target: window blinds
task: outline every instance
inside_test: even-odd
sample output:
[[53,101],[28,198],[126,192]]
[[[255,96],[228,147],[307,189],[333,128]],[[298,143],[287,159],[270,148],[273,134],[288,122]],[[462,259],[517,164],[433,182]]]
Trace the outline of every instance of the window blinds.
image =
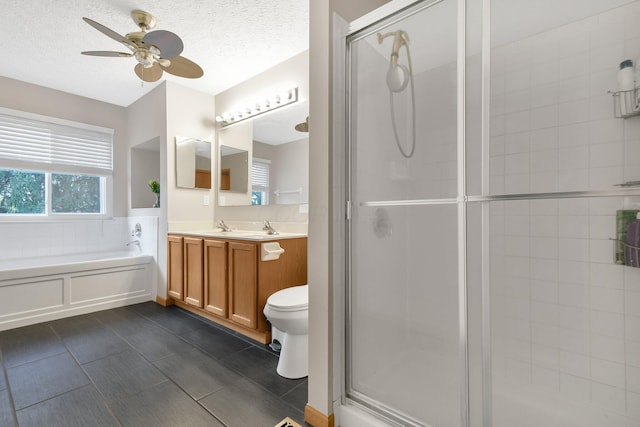
[[267,160],[253,157],[252,162],[252,187],[253,191],[269,191],[270,160]]
[[16,111],[0,108],[0,167],[14,169],[42,170],[52,172],[71,173],[105,176],[112,175],[113,163],[113,130]]

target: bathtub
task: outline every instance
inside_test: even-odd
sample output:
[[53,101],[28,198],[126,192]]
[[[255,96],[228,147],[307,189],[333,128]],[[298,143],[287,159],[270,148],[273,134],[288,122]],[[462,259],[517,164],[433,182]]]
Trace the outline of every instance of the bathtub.
[[151,284],[153,256],[131,252],[99,252],[64,256],[33,258],[10,260],[0,262],[0,331],[41,322],[150,300],[152,299]]

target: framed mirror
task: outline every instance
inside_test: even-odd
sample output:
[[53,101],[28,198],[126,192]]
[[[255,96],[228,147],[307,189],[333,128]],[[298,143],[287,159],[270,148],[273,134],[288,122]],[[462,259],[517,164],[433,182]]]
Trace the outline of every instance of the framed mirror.
[[210,142],[187,137],[176,136],[176,186],[182,188],[192,188],[211,189],[211,179],[212,167],[211,144]]

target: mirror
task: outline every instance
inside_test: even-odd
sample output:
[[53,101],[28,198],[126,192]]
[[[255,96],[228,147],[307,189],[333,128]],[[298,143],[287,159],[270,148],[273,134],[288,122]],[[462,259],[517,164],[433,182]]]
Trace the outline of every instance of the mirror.
[[187,137],[176,136],[176,186],[183,188],[194,188],[211,189],[211,172],[212,168],[211,153],[211,144],[210,142]]
[[156,137],[150,140],[131,147],[130,151],[131,161],[130,165],[131,207],[133,209],[152,207],[156,201],[155,194],[150,190],[149,183],[150,180],[160,181],[160,138]]
[[[251,197],[238,198],[218,197],[220,206],[304,204],[308,202],[308,133],[296,131],[295,126],[304,122],[308,115],[308,100],[257,117],[253,120],[224,129],[223,133],[239,127],[248,127],[248,130],[234,129],[235,133],[250,141],[234,141],[233,146],[247,147],[251,143]],[[230,140],[229,136],[221,134],[225,140]],[[224,166],[221,165],[221,174]]]
[[248,151],[224,145],[220,145],[220,183],[219,190],[243,193],[247,193],[248,181]]

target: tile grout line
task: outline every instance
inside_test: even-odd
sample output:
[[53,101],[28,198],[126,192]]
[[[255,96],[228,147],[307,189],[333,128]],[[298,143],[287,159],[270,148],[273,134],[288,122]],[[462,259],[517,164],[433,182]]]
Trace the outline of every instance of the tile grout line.
[[[116,415],[113,411],[106,398],[101,391],[97,386],[94,381],[73,353],[68,347],[62,338],[55,329],[49,323],[49,327],[58,338],[67,351],[90,382],[91,386],[95,389],[109,413],[118,424],[122,427],[124,427],[124,425],[120,419]],[[50,398],[45,400],[49,400],[55,397],[61,396],[61,395],[80,388],[81,387],[74,389]],[[97,321],[101,323],[100,320],[96,318]],[[103,358],[95,360],[105,359]],[[92,363],[93,361],[86,363]],[[130,344],[127,342],[129,346]],[[118,354],[123,352],[119,352]]]
[[[113,332],[126,342],[135,352],[147,362],[170,382],[171,382],[190,399],[214,418],[226,427],[230,427],[220,419],[217,415],[212,412],[193,397],[177,383],[173,379],[169,377],[161,370],[151,360],[146,357],[127,340],[127,338],[119,334],[114,329]],[[196,349],[213,358],[213,356],[191,343],[190,343],[169,329],[165,327],[151,318],[135,310],[130,310],[138,315],[152,322],[181,340]],[[175,355],[175,353],[166,355],[166,356],[156,360],[155,362],[166,359]],[[167,381],[164,381],[149,388],[150,389],[159,385]],[[202,399],[216,392],[215,391],[200,398]],[[110,325],[104,325],[111,329]],[[101,323],[105,323],[98,319]]]
[[[240,375],[252,384],[256,386],[289,407],[300,413],[300,415],[304,415],[304,411],[295,407],[290,403],[281,398],[307,383],[308,385],[308,380],[303,381],[299,384],[291,388],[285,393],[281,395],[277,395],[261,384],[249,377],[239,370],[222,365]],[[132,310],[166,330],[173,335],[178,338],[207,355],[219,363],[221,359],[216,358],[216,357],[197,345],[188,341],[173,331],[165,327],[151,318],[135,310]],[[187,311],[175,306],[179,313],[184,313],[190,317],[203,323],[204,327],[212,327],[219,331],[239,339],[242,339],[234,334],[224,329],[204,321],[196,317]],[[244,352],[254,347],[268,354],[274,355],[274,353],[261,346],[243,339],[244,343],[247,342],[252,346],[243,349],[235,353]],[[202,397],[200,400],[212,395],[221,390],[221,389]],[[185,391],[186,394],[202,407],[199,400],[195,400]],[[210,413],[218,419],[214,414],[207,410]],[[183,389],[178,385],[181,390]],[[166,356],[170,357],[171,355]]]
[[[271,396],[296,414],[290,414],[297,418],[303,416],[303,411],[282,398],[308,383],[306,380],[290,388],[280,396],[248,376],[241,369],[228,366],[220,361],[234,354],[238,354],[253,349],[272,355],[274,354],[260,345],[245,339],[223,328],[218,327],[211,322],[204,321],[189,314],[185,311],[178,309],[174,313],[187,314],[189,319],[197,320],[200,324],[195,326],[193,330],[187,330],[182,334],[187,334],[200,329],[213,330],[227,337],[232,337],[248,345],[223,357],[217,357],[195,343],[191,342],[154,318],[152,313],[147,314],[134,309],[133,306],[126,306],[126,312],[144,319],[154,326],[178,339],[190,348],[200,352],[222,367],[246,380],[251,384]],[[174,352],[154,361],[148,358],[130,342],[128,338],[106,321],[102,320],[93,313],[88,313],[89,317],[107,330],[126,343],[126,347],[120,351],[86,362],[86,365],[109,357],[118,355],[131,350],[143,360],[154,368],[164,380],[139,392],[146,391],[168,381],[172,383],[192,401],[223,425],[230,427],[209,409],[199,402],[230,385],[225,386],[198,399],[192,396],[171,378],[155,365],[154,363],[179,354]],[[125,425],[114,413],[110,403],[60,334],[50,321],[45,323],[47,329],[53,333],[55,338],[59,340],[64,350],[58,353],[20,364],[15,366],[20,366],[68,353],[86,377],[89,383],[68,390],[22,408],[19,410],[27,409],[90,385],[98,393],[100,401],[106,408],[108,412],[120,426]],[[0,348],[0,361],[7,386],[7,391],[10,401],[11,411],[14,421],[14,426],[18,427],[17,414],[9,382],[7,370],[3,354]],[[178,316],[175,320],[179,326],[186,319]],[[130,320],[127,316],[123,316],[122,321],[126,323]]]
[[13,398],[13,394],[11,390],[11,385],[9,381],[7,370],[4,361],[4,354],[0,345],[0,364],[2,367],[2,374],[4,378],[6,386],[6,390],[8,397],[14,427],[18,427],[17,413],[15,408],[15,404]]

